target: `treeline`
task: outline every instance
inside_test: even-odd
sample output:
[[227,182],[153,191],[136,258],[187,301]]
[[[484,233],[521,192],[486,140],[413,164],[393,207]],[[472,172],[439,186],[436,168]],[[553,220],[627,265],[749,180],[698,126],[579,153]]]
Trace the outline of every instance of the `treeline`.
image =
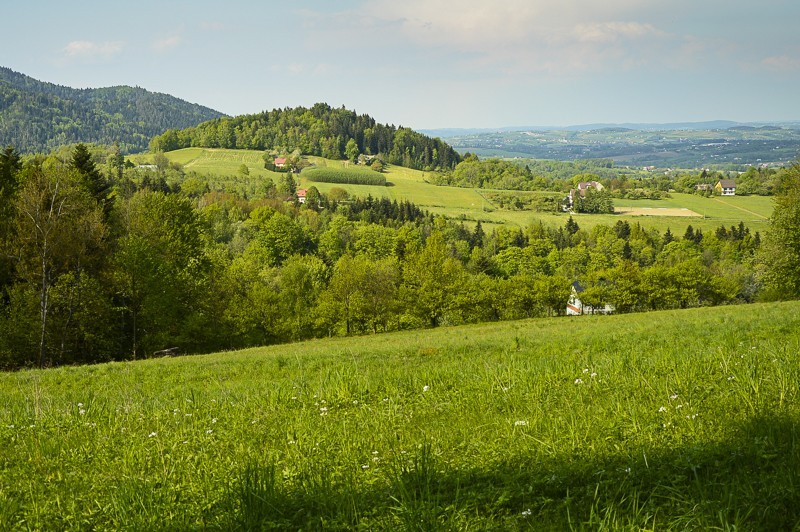
[[45,152],[63,145],[79,142],[91,142],[111,145],[117,142],[124,154],[147,150],[151,138],[167,129],[188,127],[223,115],[217,111],[164,94],[150,92],[141,88],[124,86],[95,89],[76,89],[42,82],[0,66],[0,146],[12,144],[23,153]]
[[177,347],[184,353],[198,353],[332,335],[357,334],[451,324],[564,314],[572,281],[581,281],[587,304],[610,304],[623,312],[753,301],[761,289],[752,264],[761,238],[741,224],[706,234],[692,228],[683,235],[662,234],[625,222],[584,230],[570,217],[563,226],[532,225],[524,230],[504,227],[485,233],[480,223],[472,227],[423,212],[412,204],[373,199],[337,200],[314,191],[315,200],[299,205],[269,195],[246,198],[225,192],[186,191],[114,165],[96,165],[87,148],[78,145],[69,158],[32,157],[22,161],[11,148],[0,153],[0,239],[3,251],[0,273],[0,365],[7,368],[71,364],[150,357],[158,350]]
[[466,153],[461,162],[451,170],[433,175],[431,179],[437,184],[463,187],[528,191],[559,191],[565,193],[582,181],[600,181],[614,198],[637,199],[663,199],[672,191],[710,195],[714,194],[713,188],[720,179],[736,179],[736,195],[772,195],[788,168],[749,167],[746,172],[700,170],[696,172],[677,171],[661,172],[649,172],[614,166],[611,160],[580,160],[574,161],[482,159],[473,154]]
[[437,184],[473,188],[538,191],[549,190],[569,191],[568,187],[577,177],[583,181],[600,180],[625,179],[636,173],[626,169],[613,167],[613,161],[607,160],[560,161],[544,160],[507,160],[495,158],[481,159],[474,154],[466,153],[461,161],[453,170],[434,176]]
[[368,115],[360,115],[344,108],[335,108],[319,102],[309,109],[304,107],[277,109],[256,114],[216,119],[185,129],[171,129],[153,138],[150,144],[151,151],[170,151],[183,148],[198,147],[261,150],[273,150],[280,153],[291,153],[297,150],[304,155],[314,155],[332,159],[353,159],[352,149],[347,149],[350,140],[360,154],[381,155],[388,163],[427,171],[452,169],[461,159],[460,155],[442,140],[428,137],[407,128],[380,124]]

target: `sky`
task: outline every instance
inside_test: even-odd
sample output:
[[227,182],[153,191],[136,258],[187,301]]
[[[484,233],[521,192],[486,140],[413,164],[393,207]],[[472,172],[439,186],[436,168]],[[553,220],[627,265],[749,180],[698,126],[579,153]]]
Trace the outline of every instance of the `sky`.
[[797,31],[800,3],[796,0],[418,0],[183,1],[159,0],[115,1],[7,0],[0,10],[4,20],[0,34],[0,65],[43,81],[79,88],[130,85],[165,93],[233,115],[323,102],[373,116],[379,122],[421,129],[520,126],[561,126],[598,123],[655,123],[730,120],[745,122],[800,120],[800,35]]

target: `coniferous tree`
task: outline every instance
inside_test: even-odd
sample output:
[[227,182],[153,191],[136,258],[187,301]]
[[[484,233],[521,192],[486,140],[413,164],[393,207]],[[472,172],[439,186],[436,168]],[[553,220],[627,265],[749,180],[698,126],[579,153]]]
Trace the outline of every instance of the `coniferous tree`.
[[103,209],[104,214],[107,219],[113,205],[113,200],[110,196],[111,187],[109,183],[98,170],[86,145],[79,143],[74,149],[70,165],[79,172],[83,179],[84,185],[97,202]]

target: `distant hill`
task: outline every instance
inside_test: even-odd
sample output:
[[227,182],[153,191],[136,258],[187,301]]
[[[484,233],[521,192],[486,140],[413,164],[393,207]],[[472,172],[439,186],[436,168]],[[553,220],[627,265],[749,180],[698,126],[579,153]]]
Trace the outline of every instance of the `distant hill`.
[[224,116],[220,112],[164,94],[150,92],[139,87],[121,86],[92,89],[76,89],[40,81],[0,66],[0,146],[11,144],[20,152],[37,152],[48,151],[61,145],[79,142],[110,144],[118,141],[123,152],[130,153],[146,150],[150,139],[170,128],[186,128],[208,120]]
[[800,121],[742,123],[724,120],[715,121],[667,123],[605,123],[583,124],[567,126],[509,126],[493,128],[453,128],[421,129],[420,132],[429,135],[444,138],[450,138],[471,135],[530,131],[534,132],[543,131],[579,131],[612,130],[661,131],[690,130],[743,129],[769,128],[778,129],[782,127],[794,129],[800,129]]
[[569,161],[597,159],[610,160],[617,166],[669,168],[707,168],[744,171],[749,165],[764,165],[785,166],[795,163],[800,156],[800,127],[795,123],[787,122],[782,125],[741,124],[724,127],[731,123],[718,121],[689,124],[664,124],[648,130],[644,125],[628,124],[597,124],[550,130],[529,128],[521,131],[504,131],[469,133],[448,136],[446,140],[461,153],[469,152],[482,157],[521,158]]
[[298,152],[304,155],[311,155],[334,159],[352,158],[351,154],[380,155],[389,163],[420,170],[443,170],[453,168],[462,158],[450,145],[439,139],[424,135],[408,128],[378,123],[373,117],[343,108],[336,108],[324,103],[318,103],[309,108],[302,107],[277,109],[256,114],[216,119],[183,130],[171,129],[151,139],[150,150],[164,152],[190,147],[259,150],[270,150],[280,153]]

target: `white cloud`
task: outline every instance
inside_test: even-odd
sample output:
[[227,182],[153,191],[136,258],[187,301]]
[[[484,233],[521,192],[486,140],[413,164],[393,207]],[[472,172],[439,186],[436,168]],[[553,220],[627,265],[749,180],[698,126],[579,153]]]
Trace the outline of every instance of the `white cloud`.
[[664,58],[682,38],[662,29],[646,19],[641,0],[607,0],[601,4],[587,0],[501,0],[490,2],[482,0],[372,0],[363,2],[359,8],[334,15],[304,13],[312,40],[319,49],[362,47],[367,41],[374,50],[384,49],[395,55],[401,49],[404,56],[424,53],[427,60],[451,71],[457,69],[466,75],[480,69],[483,75],[533,74],[572,75],[577,73],[628,69],[649,64],[666,64]]
[[183,42],[181,36],[176,35],[163,38],[155,41],[152,46],[153,50],[162,53],[167,51],[178,46]]
[[773,56],[765,58],[761,61],[762,66],[770,70],[786,72],[800,70],[800,58],[787,55],[782,55],[778,56]]
[[200,29],[204,31],[221,31],[226,30],[231,28],[227,25],[218,21],[202,21],[199,25]]
[[91,41],[82,40],[70,42],[62,51],[69,58],[108,59],[120,53],[123,49],[123,43],[119,41],[98,43]]
[[667,33],[658,29],[651,24],[635,22],[605,22],[601,23],[579,24],[574,27],[574,38],[579,41],[594,43],[614,43],[626,40],[635,40],[651,38],[659,38],[668,37]]

